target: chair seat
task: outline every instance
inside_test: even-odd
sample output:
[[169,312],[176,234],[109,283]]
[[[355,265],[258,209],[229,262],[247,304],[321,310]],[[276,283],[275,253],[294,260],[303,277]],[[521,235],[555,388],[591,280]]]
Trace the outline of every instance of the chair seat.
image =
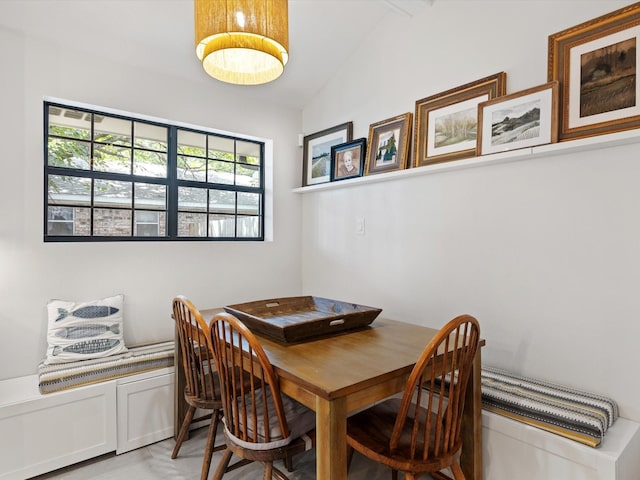
[[[257,434],[259,443],[245,441],[229,432],[225,425],[225,429],[230,439],[240,447],[252,450],[268,450],[282,447],[287,445],[295,439],[304,435],[315,428],[315,412],[309,409],[300,403],[289,397],[283,394],[281,395],[284,408],[285,415],[290,428],[290,433],[288,437],[284,438],[281,431],[270,390],[267,390],[266,396],[267,396],[269,427],[269,437],[271,439],[267,443],[263,425],[259,425]],[[254,427],[250,411],[248,413],[248,424],[246,430],[248,435],[254,437]],[[258,418],[263,416],[263,404],[259,403],[256,414]]]
[[[453,453],[448,456],[435,456],[435,425],[431,425],[428,451],[430,456],[426,461],[419,458],[412,459],[412,448],[421,452],[424,445],[424,438],[419,438],[412,442],[412,422],[406,422],[397,448],[392,452],[389,447],[392,433],[396,419],[401,403],[401,399],[393,398],[376,405],[350,417],[347,424],[347,433],[349,445],[369,457],[374,458],[395,470],[418,472],[425,472],[437,470],[444,468],[451,463],[451,459],[459,458],[461,450],[461,444],[453,449]],[[424,425],[427,410],[421,407],[418,411],[420,424]],[[408,416],[411,419],[415,418],[415,405],[411,404]]]

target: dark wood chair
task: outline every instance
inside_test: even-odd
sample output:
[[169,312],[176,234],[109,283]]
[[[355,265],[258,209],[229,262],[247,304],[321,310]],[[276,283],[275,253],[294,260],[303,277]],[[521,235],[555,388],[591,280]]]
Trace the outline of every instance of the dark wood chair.
[[[272,464],[277,460],[283,460],[287,469],[292,470],[292,456],[314,447],[315,413],[299,403],[280,392],[279,378],[258,340],[240,320],[228,313],[220,313],[213,317],[209,326],[214,356],[219,377],[224,415],[224,432],[227,448],[214,475],[214,480],[220,480],[233,454],[245,459],[262,462],[265,466],[264,479],[287,480],[286,475]],[[248,389],[238,377],[240,371],[248,372],[254,378]]]
[[[177,296],[173,301],[173,316],[176,323],[182,354],[182,359],[176,359],[176,363],[180,362],[185,378],[184,398],[189,407],[179,431],[171,458],[175,459],[188,433],[189,428],[192,423],[211,418],[205,450],[201,475],[201,480],[206,480],[209,473],[213,451],[225,448],[224,444],[215,448],[215,439],[218,425],[222,417],[222,403],[217,375],[209,346],[209,334],[207,325],[197,308],[185,296]],[[212,410],[213,412],[194,419],[195,409]]]
[[404,471],[406,479],[415,480],[426,472],[437,478],[443,478],[439,471],[450,467],[455,480],[461,480],[465,478],[459,463],[462,447],[461,426],[463,417],[465,393],[479,341],[479,325],[476,319],[468,315],[461,315],[445,325],[426,347],[409,376],[401,399],[393,398],[371,407],[349,418],[347,424],[347,439],[350,457],[354,449],[368,458],[392,468],[392,479],[397,480],[397,471]]

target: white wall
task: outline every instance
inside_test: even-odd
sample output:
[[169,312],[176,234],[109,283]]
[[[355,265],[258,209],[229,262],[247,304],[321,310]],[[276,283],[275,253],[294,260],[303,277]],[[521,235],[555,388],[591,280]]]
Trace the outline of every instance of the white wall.
[[[191,84],[177,71],[174,76],[159,54],[157,71],[137,67],[122,50],[123,61],[118,61],[118,52],[96,51],[89,38],[73,38],[73,28],[60,42],[30,32],[42,28],[43,33],[71,15],[74,9],[63,11],[64,3],[48,2],[8,2],[0,6],[0,63],[2,67],[0,95],[0,133],[2,142],[0,189],[0,379],[34,373],[46,350],[46,302],[53,298],[82,301],[123,292],[125,296],[125,341],[129,344],[173,338],[173,324],[170,318],[171,300],[176,294],[186,294],[199,306],[206,307],[300,293],[300,198],[291,192],[300,179],[300,151],[296,143],[302,117],[298,111],[243,98],[213,79]],[[274,240],[270,242],[193,242],[43,243],[43,99],[50,96],[274,140],[273,184]],[[83,4],[92,16],[73,18],[74,22],[98,22],[103,4]],[[141,5],[129,2],[107,2],[109,7],[127,9]],[[112,31],[96,31],[98,37],[110,36],[115,39],[119,33],[115,24]],[[191,2],[168,2],[164,8],[191,7]],[[28,23],[11,22],[12,15]]]
[[[640,356],[636,347],[640,332],[638,290],[640,283],[639,148],[638,144],[406,178],[386,182],[304,193],[302,246],[303,292],[382,307],[384,316],[437,327],[460,313],[471,313],[479,319],[486,343],[482,362],[611,396],[620,403],[622,415],[640,421],[640,386],[634,380]],[[398,16],[391,22],[372,30],[371,36],[344,66],[339,76],[324,88],[303,113],[303,129],[306,134],[353,119],[355,137],[367,136],[369,124],[409,111],[413,113],[416,100],[500,71],[506,71],[508,94],[546,82],[548,35],[631,3],[615,1],[437,1],[413,18]],[[365,219],[365,235],[356,235],[355,218]]]

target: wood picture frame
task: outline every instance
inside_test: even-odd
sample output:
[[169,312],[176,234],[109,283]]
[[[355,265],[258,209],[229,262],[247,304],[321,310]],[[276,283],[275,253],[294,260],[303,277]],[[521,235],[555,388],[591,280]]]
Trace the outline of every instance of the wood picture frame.
[[413,167],[415,167],[476,156],[477,142],[477,107],[479,103],[503,96],[506,92],[506,72],[500,72],[452,89],[416,101],[415,108],[414,157]]
[[302,186],[305,186],[328,182],[330,181],[331,171],[331,147],[352,140],[353,122],[347,122],[336,126],[305,136],[303,140],[303,171]]
[[553,81],[515,93],[484,102],[478,104],[478,131],[477,156],[556,142],[558,130],[558,107],[559,85],[558,81]]
[[626,130],[640,127],[640,85],[638,77],[640,32],[640,2],[620,9],[551,35],[548,39],[548,81],[558,80],[560,84],[560,104],[559,141],[587,137]]
[[331,149],[331,181],[341,180],[350,178],[359,177],[363,175],[366,156],[366,138],[359,138],[359,139],[332,146]]
[[412,120],[412,113],[408,112],[403,114],[371,124],[369,130],[365,171],[365,175],[389,172],[406,168],[409,155]]

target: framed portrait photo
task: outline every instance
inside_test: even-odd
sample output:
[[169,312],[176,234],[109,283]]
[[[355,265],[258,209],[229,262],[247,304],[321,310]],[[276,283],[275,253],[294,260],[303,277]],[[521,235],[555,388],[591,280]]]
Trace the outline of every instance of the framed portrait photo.
[[353,141],[331,146],[331,181],[341,180],[355,177],[359,177],[363,175],[364,169],[366,150],[366,138],[361,138]]
[[549,36],[548,81],[558,80],[560,84],[560,102],[559,141],[616,132],[640,127],[640,85],[638,77],[640,28],[640,2],[628,6]]
[[303,147],[303,173],[302,186],[305,186],[328,182],[330,181],[331,173],[331,147],[352,140],[353,125],[351,121],[304,137]]
[[410,141],[412,122],[412,114],[410,112],[381,121],[370,125],[367,149],[365,169],[365,175],[387,172],[406,168],[409,155]]
[[414,166],[416,167],[475,156],[477,147],[478,113],[478,104],[502,96],[506,91],[506,72],[500,72],[495,74],[417,101],[415,108],[415,118],[416,125],[414,137]]
[[558,82],[554,81],[519,92],[480,103],[478,107],[478,136],[477,155],[481,155],[557,142],[558,96]]

